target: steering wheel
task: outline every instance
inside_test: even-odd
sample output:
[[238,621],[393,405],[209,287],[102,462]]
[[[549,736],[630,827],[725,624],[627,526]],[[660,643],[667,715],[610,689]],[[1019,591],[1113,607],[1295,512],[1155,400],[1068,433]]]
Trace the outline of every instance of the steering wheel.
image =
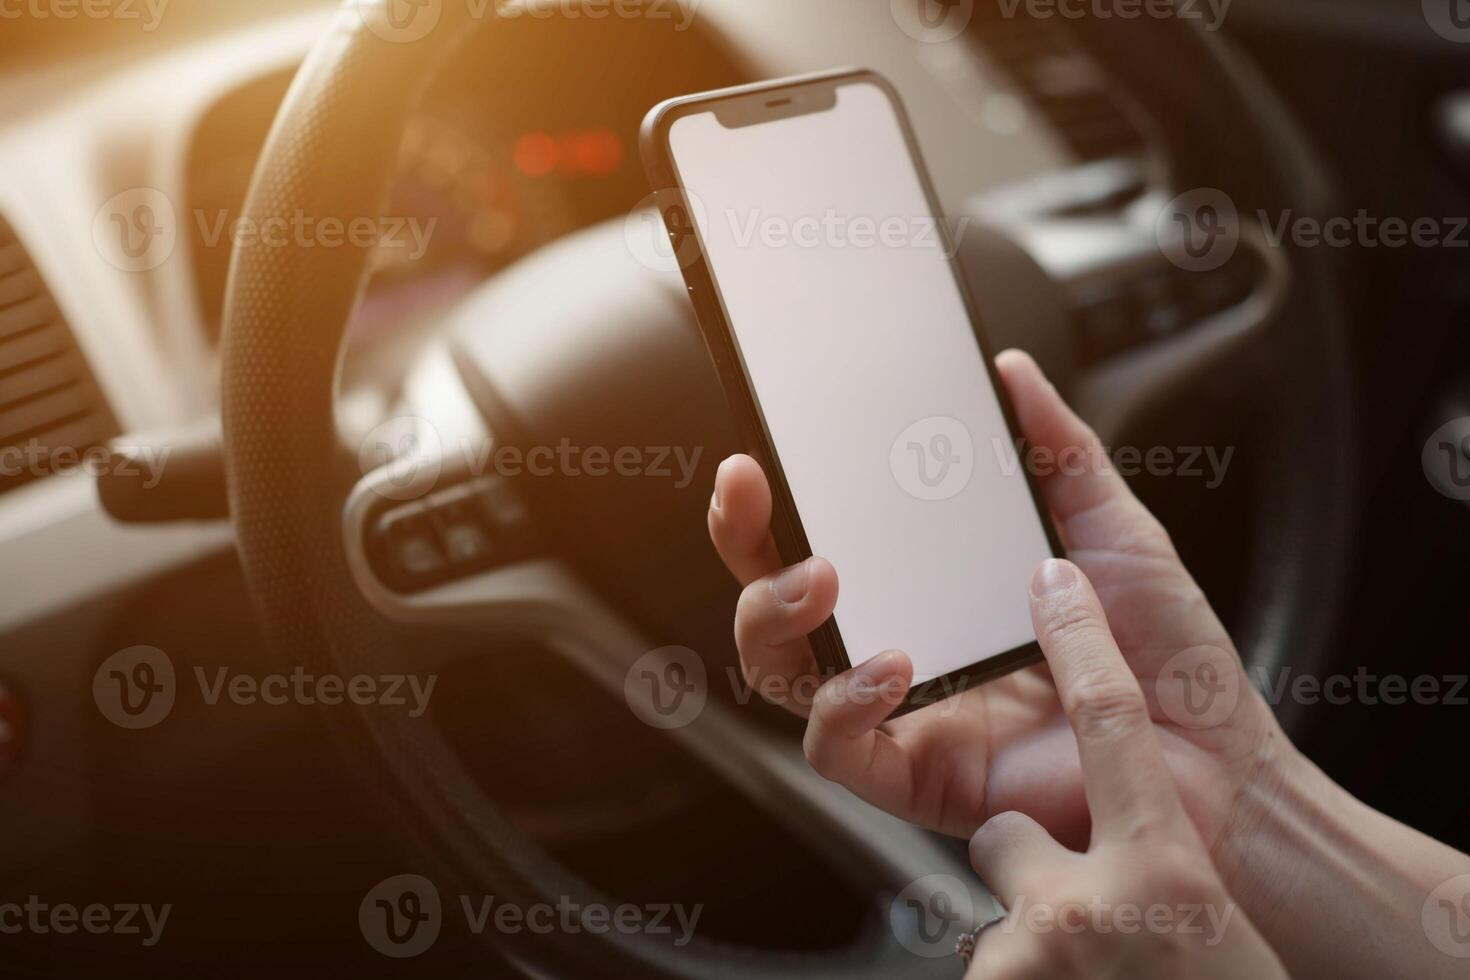
[[[287,663],[341,676],[413,672],[438,666],[422,649],[404,650],[401,626],[469,629],[489,641],[532,636],[620,694],[638,698],[624,678],[644,658],[671,659],[554,558],[531,549],[519,562],[441,580],[409,595],[384,578],[374,560],[373,533],[388,520],[383,501],[489,493],[512,516],[503,488],[465,481],[449,467],[415,471],[410,495],[390,467],[355,473],[356,453],[338,432],[335,394],[346,329],[369,272],[369,247],[239,248],[233,258],[226,303],[222,360],[225,451],[232,513],[247,583],[271,645]],[[1279,405],[1261,529],[1249,543],[1255,615],[1239,640],[1252,663],[1313,669],[1327,651],[1350,524],[1351,463],[1347,365],[1331,255],[1281,247],[1271,257],[1267,289],[1227,317],[1146,350],[1107,377],[1075,379],[1102,408],[1158,400],[1227,365],[1248,379],[1250,397]],[[406,36],[394,0],[347,2],[292,84],[255,174],[245,214],[260,224],[304,215],[374,218],[381,214],[404,128],[433,76],[452,52],[494,30],[495,17],[474,18],[475,4],[435,3],[435,28]],[[1294,133],[1277,99],[1219,38],[1185,19],[1078,23],[1078,35],[1158,121],[1169,146],[1174,187],[1218,187],[1245,209],[1291,206],[1298,214],[1324,210],[1322,169]],[[614,904],[513,826],[434,724],[373,704],[331,714],[348,753],[377,779],[445,883],[526,907],[567,898],[583,905]],[[798,748],[711,701],[695,722],[673,731],[693,753],[880,894],[894,894],[925,873],[971,877],[953,855],[926,836],[859,805],[809,772]],[[807,975],[817,977],[953,976],[958,962],[911,956],[901,922],[875,915],[876,924],[849,947],[817,955],[760,951],[699,938],[681,948],[662,935],[589,932],[504,935],[499,947],[526,966],[552,973],[694,978]],[[594,235],[566,245],[583,289],[637,333],[623,363],[636,362],[641,344],[690,345],[690,315],[676,277],[642,275],[621,244]],[[458,326],[458,375],[497,436],[529,425],[523,405],[545,387],[524,382],[517,401],[495,383],[507,359],[557,354],[551,342],[514,352],[497,343],[473,310]],[[535,259],[520,300],[547,322],[562,313],[588,330],[593,319]],[[1065,337],[1020,337],[1031,348],[1064,349]]]

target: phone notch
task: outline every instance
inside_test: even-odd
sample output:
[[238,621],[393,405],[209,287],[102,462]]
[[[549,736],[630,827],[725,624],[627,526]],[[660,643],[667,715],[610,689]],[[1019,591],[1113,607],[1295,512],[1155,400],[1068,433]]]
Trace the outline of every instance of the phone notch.
[[752,95],[724,100],[713,107],[714,116],[726,129],[735,129],[832,110],[837,105],[837,83],[830,84],[805,86],[798,90],[789,90],[776,96],[769,92],[759,92]]

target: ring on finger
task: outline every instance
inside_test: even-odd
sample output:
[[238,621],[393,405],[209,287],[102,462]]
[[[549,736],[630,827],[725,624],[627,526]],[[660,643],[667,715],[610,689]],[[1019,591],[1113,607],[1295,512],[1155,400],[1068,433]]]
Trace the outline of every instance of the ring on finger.
[[956,953],[961,956],[967,967],[971,963],[976,946],[982,933],[987,929],[1005,920],[1008,915],[1004,912],[978,925],[961,935],[956,944]]

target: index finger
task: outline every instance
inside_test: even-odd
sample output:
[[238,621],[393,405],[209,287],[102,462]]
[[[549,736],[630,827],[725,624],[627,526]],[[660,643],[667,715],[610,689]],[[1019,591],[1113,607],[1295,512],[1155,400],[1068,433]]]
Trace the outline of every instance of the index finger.
[[1052,559],[1042,563],[1033,576],[1030,590],[1033,625],[1054,679],[1062,705],[1076,736],[1094,835],[1129,836],[1161,827],[1178,829],[1186,819],[1140,686],[1113,638],[1096,592],[1081,571],[1070,562]]
[[1106,451],[1095,432],[1071,410],[1031,357],[1019,350],[1008,350],[997,356],[996,365],[1014,405],[1020,429],[1032,446],[1048,451],[1059,464],[1036,476],[1049,510],[1056,516],[1069,549],[1075,553],[1099,548],[1138,548],[1143,543],[1162,554],[1173,558],[1173,549],[1161,525],[1134,494],[1115,466],[1109,465]]

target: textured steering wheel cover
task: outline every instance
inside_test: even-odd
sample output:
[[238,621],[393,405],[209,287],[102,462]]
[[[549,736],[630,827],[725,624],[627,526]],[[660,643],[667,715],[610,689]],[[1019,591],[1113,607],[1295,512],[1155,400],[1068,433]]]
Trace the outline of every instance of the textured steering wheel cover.
[[[341,506],[353,474],[335,428],[334,395],[343,336],[366,279],[368,251],[360,248],[255,247],[237,248],[231,267],[222,350],[224,427],[231,506],[244,571],[267,637],[285,663],[342,674],[402,671],[387,629],[352,585],[341,538]],[[405,125],[437,68],[477,26],[469,4],[443,3],[438,27],[413,43],[394,43],[365,28],[363,3],[348,3],[294,81],[257,169],[244,214],[253,221],[380,216]],[[394,799],[448,882],[523,906],[565,895],[583,902],[610,902],[556,864],[503,818],[425,718],[415,723],[370,708],[330,713],[336,731]],[[830,956],[784,957],[696,940],[683,950],[645,936],[582,934],[549,938],[525,934],[513,952],[546,969],[600,975],[715,977],[760,975],[889,976],[926,969],[890,942]],[[1283,525],[1292,537],[1271,543],[1273,555],[1290,560],[1260,588],[1275,599],[1277,589],[1299,586],[1306,569],[1327,595],[1331,576],[1341,569],[1342,517],[1335,503],[1304,499],[1298,494],[1282,506]],[[1214,79],[1223,87],[1241,83],[1221,56],[1219,43],[1183,20],[1152,24],[1164,46],[1151,71]],[[1313,657],[1323,646],[1329,610],[1325,601],[1307,617],[1267,627],[1260,640],[1270,659],[1289,649]],[[1220,99],[1219,129],[1258,139],[1246,152],[1272,162],[1278,139],[1251,132],[1266,125],[1239,92],[1209,92]],[[1325,270],[1311,266],[1302,304],[1331,301]],[[1348,487],[1346,461],[1337,456],[1312,463],[1338,489]],[[1280,193],[1303,192],[1299,173],[1280,174]],[[1337,394],[1337,351],[1326,351],[1331,394]],[[1105,24],[1083,29],[1104,50]],[[1308,398],[1303,411],[1333,411]]]

